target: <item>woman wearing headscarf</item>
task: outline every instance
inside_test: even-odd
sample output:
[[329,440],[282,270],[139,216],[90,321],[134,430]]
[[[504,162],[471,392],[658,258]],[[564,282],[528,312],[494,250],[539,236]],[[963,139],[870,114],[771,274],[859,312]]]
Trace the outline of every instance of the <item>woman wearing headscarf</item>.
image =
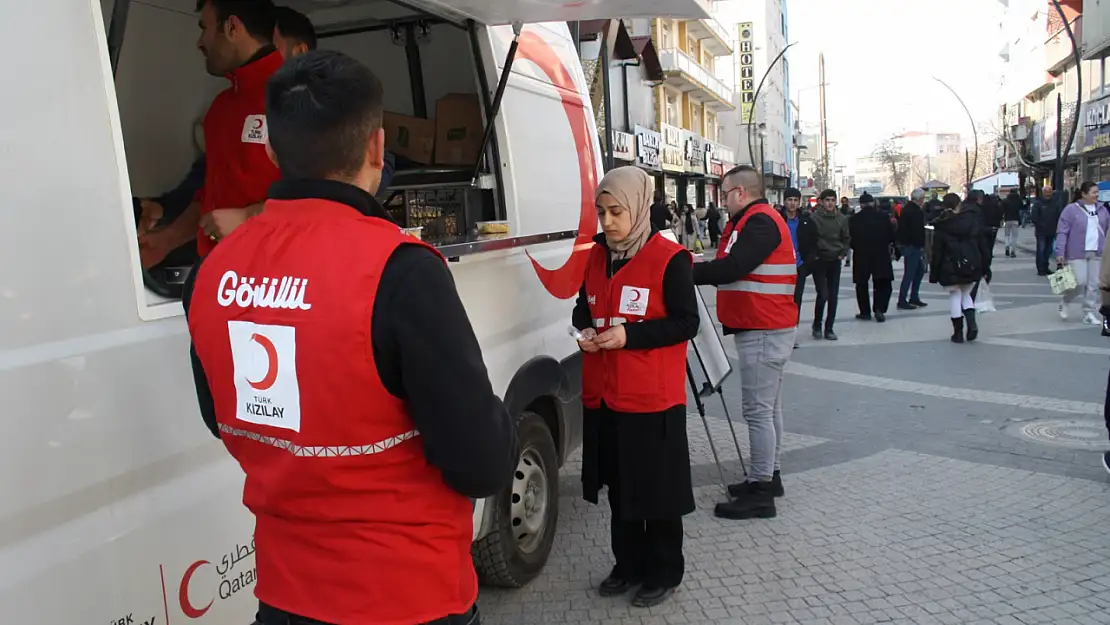
[[695,510],[686,427],[686,343],[698,333],[699,315],[693,278],[691,254],[680,245],[651,228],[649,210],[653,184],[649,175],[637,167],[621,167],[608,172],[596,190],[596,205],[604,234],[597,235],[587,266],[584,282],[573,313],[573,323],[581,335],[584,419],[582,482],[584,499],[596,504],[601,486],[607,486],[611,511],[611,545],[616,564],[598,588],[602,596],[622,596],[638,586],[632,605],[648,607],[665,602],[681,583],[684,573],[682,517]]
[[1098,201],[1098,185],[1087,180],[1082,183],[1075,196],[1075,201],[1064,209],[1057,224],[1056,253],[1058,267],[1068,265],[1073,269],[1078,287],[1064,293],[1059,308],[1060,318],[1066,321],[1068,317],[1068,305],[1077,297],[1082,295],[1083,323],[1098,325],[1102,323],[1095,314],[1099,300],[1099,282],[1098,277],[1107,232],[1110,227],[1110,211]]
[[966,341],[974,341],[978,335],[975,306],[972,296],[973,286],[985,276],[989,283],[991,258],[987,237],[977,205],[970,201],[962,204],[958,195],[950,193],[944,196],[943,202],[947,210],[933,222],[935,230],[930,275],[930,282],[946,287],[949,293],[950,315],[953,328],[952,342],[965,343],[964,324],[966,318]]

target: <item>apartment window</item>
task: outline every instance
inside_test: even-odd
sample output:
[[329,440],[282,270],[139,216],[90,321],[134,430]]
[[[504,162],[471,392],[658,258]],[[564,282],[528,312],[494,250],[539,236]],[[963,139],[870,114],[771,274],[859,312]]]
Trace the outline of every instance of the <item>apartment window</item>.
[[663,49],[670,49],[675,47],[674,38],[673,26],[671,21],[667,20],[662,22],[661,28],[662,46]]
[[695,37],[688,35],[687,38],[687,48],[686,50],[693,58],[699,58],[698,41]]
[[704,132],[701,116],[701,111],[699,105],[691,102],[691,113],[690,118],[691,122],[691,126],[690,130],[700,135]]
[[679,119],[678,102],[677,96],[667,91],[665,95],[666,107],[666,123],[677,127],[681,125],[681,120]]

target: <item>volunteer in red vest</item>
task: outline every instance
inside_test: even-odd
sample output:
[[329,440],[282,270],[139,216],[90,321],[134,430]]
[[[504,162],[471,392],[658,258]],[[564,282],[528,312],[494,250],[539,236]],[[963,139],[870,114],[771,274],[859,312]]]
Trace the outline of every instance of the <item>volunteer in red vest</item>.
[[140,238],[140,250],[144,267],[156,265],[171,251],[195,238],[200,256],[208,254],[220,240],[249,218],[260,213],[270,185],[279,179],[278,170],[266,153],[267,124],[265,105],[266,82],[283,63],[283,57],[271,42],[275,26],[273,4],[268,0],[198,0],[197,8],[201,33],[196,44],[205,58],[207,72],[214,76],[225,76],[232,83],[213,100],[203,120],[207,164],[203,187],[183,214],[167,227],[151,232]]
[[694,276],[696,284],[718,286],[717,313],[725,334],[733,336],[736,343],[743,413],[748,425],[751,454],[748,481],[728,486],[732,501],[716,505],[715,515],[731,519],[771,518],[776,515],[774,498],[783,494],[779,463],[783,424],[781,389],[784,370],[792,352],[795,338],[798,307],[793,297],[797,278],[795,253],[787,224],[763,196],[763,185],[759,171],[749,166],[738,166],[722,178],[721,190],[730,218],[723,232],[716,260],[695,265]]
[[491,388],[481,351],[444,259],[434,249],[402,233],[368,191],[378,186],[384,151],[382,85],[369,69],[336,51],[315,51],[289,61],[270,81],[267,100],[269,142],[283,178],[271,188],[264,212],[242,225],[200,262],[187,283],[184,301],[193,343],[193,364],[202,416],[246,472],[243,503],[256,515],[258,625],[320,624],[349,625],[475,624],[478,587],[471,557],[472,500],[497,494],[510,483],[517,459],[516,435],[508,413]]
[[603,596],[618,596],[638,587],[632,604],[646,608],[665,602],[682,582],[684,572],[682,516],[695,511],[686,428],[686,344],[698,333],[699,315],[692,274],[692,255],[651,227],[652,177],[637,167],[621,167],[608,172],[596,191],[596,204],[603,231],[595,240],[572,321],[581,334],[584,415],[583,486],[585,500],[597,504],[600,487],[606,484],[611,511],[611,545],[616,564],[598,589]]

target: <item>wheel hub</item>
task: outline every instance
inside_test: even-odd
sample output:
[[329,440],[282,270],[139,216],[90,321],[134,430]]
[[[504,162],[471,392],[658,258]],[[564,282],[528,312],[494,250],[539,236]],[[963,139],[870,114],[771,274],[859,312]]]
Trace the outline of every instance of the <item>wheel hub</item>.
[[546,532],[547,496],[548,479],[541,455],[534,447],[523,450],[514,475],[510,513],[513,533],[521,550],[525,552],[533,552],[542,541]]

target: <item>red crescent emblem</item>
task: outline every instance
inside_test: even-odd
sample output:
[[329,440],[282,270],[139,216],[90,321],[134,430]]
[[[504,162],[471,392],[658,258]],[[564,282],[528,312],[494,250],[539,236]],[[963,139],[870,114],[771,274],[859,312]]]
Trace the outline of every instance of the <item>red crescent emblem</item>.
[[265,391],[272,387],[276,381],[278,373],[278,356],[277,351],[273,343],[268,337],[257,333],[252,335],[251,339],[258,344],[265,350],[267,357],[267,370],[265,376],[258,382],[247,381],[250,386],[256,390],[261,391]]
[[570,256],[561,267],[553,270],[543,267],[529,253],[529,258],[540,281],[548,292],[558,299],[568,299],[576,295],[582,285],[591,247],[598,228],[594,194],[597,184],[596,156],[590,135],[586,112],[586,108],[568,69],[550,45],[539,36],[530,32],[524,32],[519,36],[518,55],[538,66],[557,89],[574,138],[577,153],[581,184],[580,207],[580,219],[574,248]]
[[196,619],[201,617],[210,609],[214,602],[214,598],[205,606],[199,609],[193,606],[189,600],[188,593],[189,585],[192,577],[196,571],[202,566],[210,564],[210,561],[202,560],[194,563],[187,569],[182,578],[179,589],[179,602],[183,613],[190,619]]
[[633,296],[630,301],[633,302],[639,302],[642,297],[642,292],[638,289],[631,289]]
[[254,129],[261,129],[263,125],[263,119],[261,118],[257,118],[254,122]]

